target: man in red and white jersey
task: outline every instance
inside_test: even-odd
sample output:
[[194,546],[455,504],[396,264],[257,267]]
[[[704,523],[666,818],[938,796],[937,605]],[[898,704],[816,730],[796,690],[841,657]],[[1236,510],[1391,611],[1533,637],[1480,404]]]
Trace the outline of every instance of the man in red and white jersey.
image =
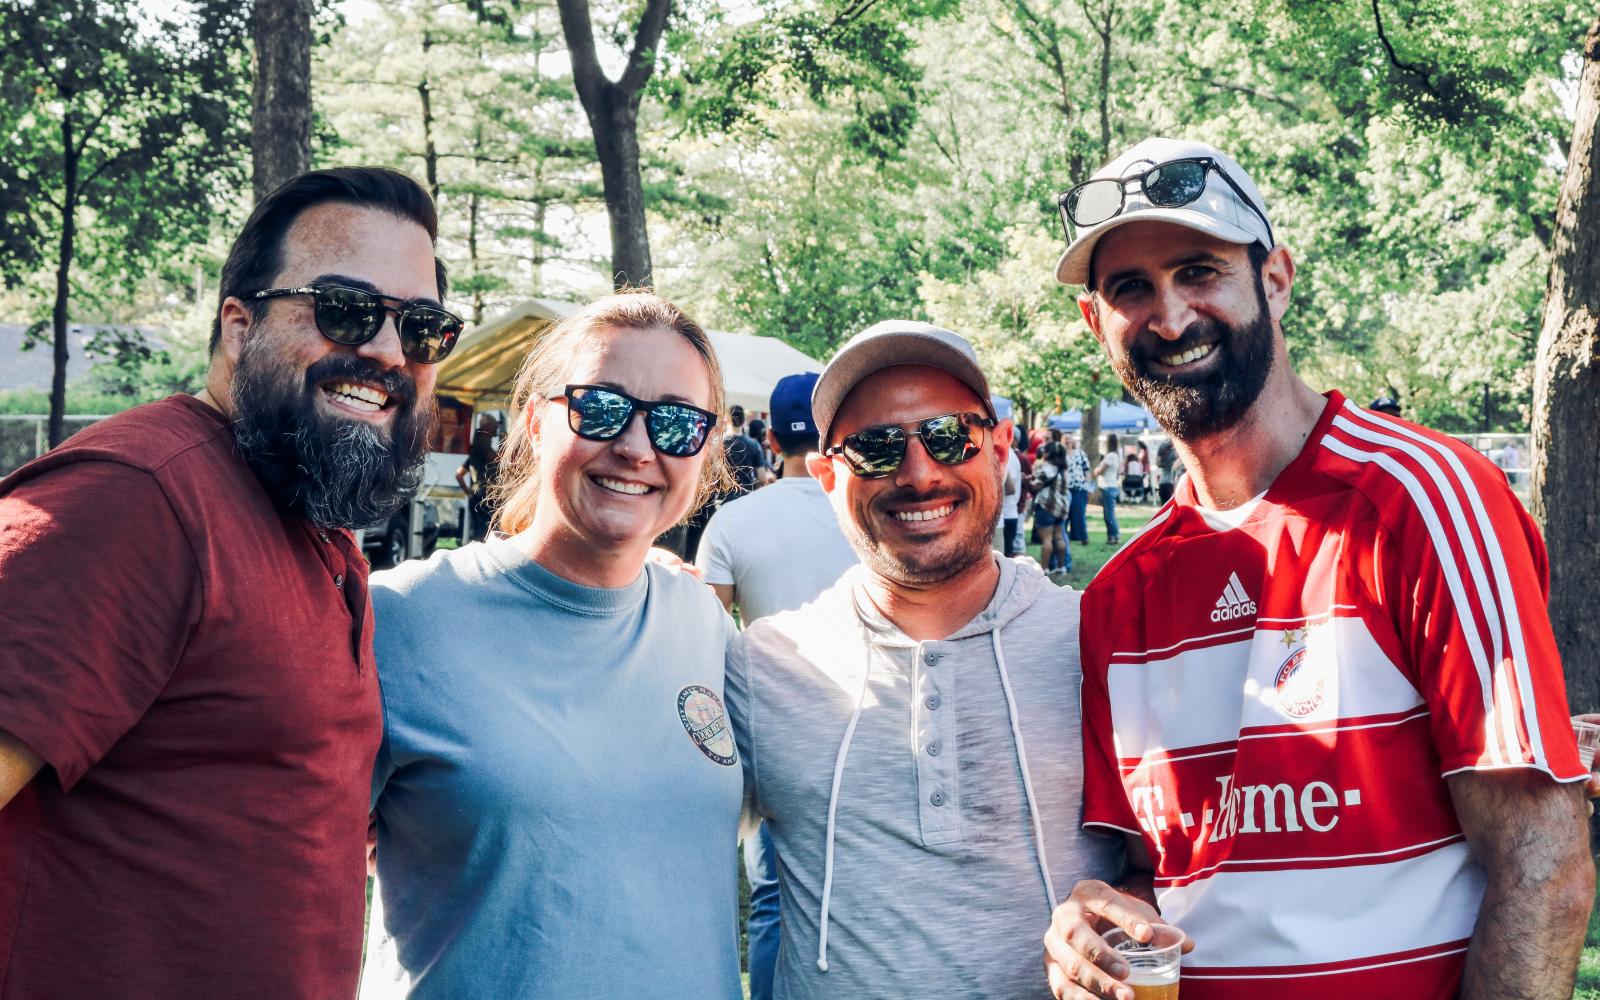
[[1190,934],[1182,971],[1184,999],[1569,998],[1594,890],[1579,763],[1546,606],[1548,575],[1542,539],[1496,469],[1452,439],[1309,388],[1290,368],[1281,326],[1296,269],[1289,251],[1276,243],[1257,187],[1232,159],[1203,143],[1147,139],[1060,199],[1071,242],[1056,271],[1061,282],[1085,285],[1079,305],[1122,380],[1172,435],[1188,473],[1169,503],[1108,563],[1084,594],[1082,642],[1086,825],[1125,838],[1141,870],[1119,888],[1083,882],[1057,911],[1046,939],[1046,971],[1056,997],[1133,997],[1125,966],[1097,933],[1116,923],[1143,941],[1156,915]]

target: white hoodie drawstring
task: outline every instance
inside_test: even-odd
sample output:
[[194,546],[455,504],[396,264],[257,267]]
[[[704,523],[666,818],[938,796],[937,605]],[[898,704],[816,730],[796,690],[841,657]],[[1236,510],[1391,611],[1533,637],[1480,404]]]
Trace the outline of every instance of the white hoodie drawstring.
[[1036,843],[1038,861],[1052,915],[1057,907],[1057,900],[1047,860],[1044,835],[1036,803],[1015,701],[1010,685],[998,627],[990,633],[997,662],[1000,680],[1006,701],[1032,827]]
[[865,667],[860,691],[837,755],[831,784],[826,826],[824,878],[821,898],[819,948],[817,966],[825,974],[829,968],[826,956],[834,854],[835,818],[841,782],[849,747],[858,723],[868,690],[872,660],[871,638],[867,638]]

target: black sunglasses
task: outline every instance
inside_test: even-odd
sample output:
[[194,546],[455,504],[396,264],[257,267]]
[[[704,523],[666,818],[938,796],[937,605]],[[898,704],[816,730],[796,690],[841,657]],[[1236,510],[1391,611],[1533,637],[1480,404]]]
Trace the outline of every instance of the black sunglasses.
[[915,432],[932,458],[945,465],[957,465],[969,460],[981,451],[984,429],[995,427],[995,421],[973,411],[941,415],[906,424],[872,426],[845,436],[838,444],[827,449],[824,454],[830,457],[840,456],[857,478],[882,478],[893,474],[904,461],[909,439],[908,431]]
[[570,429],[580,437],[598,441],[612,440],[624,432],[637,412],[644,412],[646,432],[651,444],[658,452],[673,457],[691,457],[702,450],[717,419],[715,414],[685,403],[664,400],[644,401],[614,389],[592,385],[567,385],[561,394],[549,396],[549,400],[566,399]]
[[318,330],[328,340],[345,346],[357,346],[371,341],[382,327],[386,314],[395,313],[402,354],[416,363],[433,364],[442,361],[449,355],[464,327],[464,319],[438,307],[335,284],[315,283],[296,287],[267,289],[243,296],[253,300],[295,295],[311,295],[314,299],[314,319]]
[[1224,180],[1246,206],[1259,217],[1266,227],[1269,241],[1275,244],[1270,223],[1253,201],[1216,161],[1208,156],[1177,159],[1159,164],[1139,173],[1121,178],[1099,178],[1080,183],[1059,196],[1058,204],[1068,241],[1075,239],[1075,228],[1090,228],[1120,215],[1126,204],[1127,184],[1137,183],[1144,197],[1154,206],[1170,208],[1188,205],[1199,199],[1206,189],[1208,173],[1214,171]]

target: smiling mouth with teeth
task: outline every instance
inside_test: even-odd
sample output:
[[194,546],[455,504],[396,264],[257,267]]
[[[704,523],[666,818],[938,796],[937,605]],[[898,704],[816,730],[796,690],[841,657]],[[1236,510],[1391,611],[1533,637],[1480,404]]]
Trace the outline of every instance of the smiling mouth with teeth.
[[1178,367],[1204,358],[1210,355],[1216,347],[1216,342],[1197,346],[1181,353],[1162,356],[1157,359],[1164,365],[1170,367]]
[[944,517],[953,512],[955,503],[949,503],[940,507],[921,511],[895,511],[892,516],[897,520],[903,522],[919,522],[933,520]]
[[385,408],[390,398],[387,392],[372,386],[343,381],[323,385],[322,389],[334,400],[350,408],[366,412],[378,412]]
[[606,490],[627,495],[643,495],[654,491],[654,487],[645,484],[602,477],[591,477],[592,481]]

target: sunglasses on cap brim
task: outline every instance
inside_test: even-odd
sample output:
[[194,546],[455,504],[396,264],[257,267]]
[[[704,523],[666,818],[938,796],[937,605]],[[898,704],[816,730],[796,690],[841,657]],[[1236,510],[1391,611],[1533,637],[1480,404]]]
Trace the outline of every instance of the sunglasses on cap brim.
[[581,438],[597,441],[608,441],[618,437],[625,431],[636,414],[644,413],[647,436],[654,450],[671,457],[691,457],[702,450],[717,419],[715,414],[686,403],[670,400],[643,401],[614,388],[594,385],[567,385],[561,393],[546,397],[552,401],[565,398],[570,429]]
[[1218,162],[1211,157],[1185,157],[1158,164],[1138,173],[1118,178],[1099,178],[1080,183],[1059,196],[1058,205],[1068,242],[1075,240],[1077,229],[1094,227],[1120,215],[1125,208],[1128,185],[1134,184],[1152,206],[1170,208],[1186,206],[1198,200],[1205,193],[1209,173],[1216,172],[1246,206],[1260,218],[1266,228],[1268,240],[1275,243],[1270,224],[1261,210]]
[[995,426],[995,421],[974,411],[940,415],[900,425],[874,425],[849,434],[824,452],[826,456],[840,458],[856,477],[870,479],[887,477],[895,473],[904,462],[910,437],[914,433],[921,441],[929,456],[941,464],[954,466],[968,461],[981,451],[984,431]]
[[376,338],[387,314],[394,314],[402,354],[411,361],[423,364],[435,364],[445,359],[453,349],[464,327],[463,318],[434,305],[382,295],[365,290],[329,283],[314,283],[303,286],[267,289],[242,296],[249,301],[286,296],[307,295],[313,296],[313,312],[316,328],[327,340],[346,346],[359,346]]

